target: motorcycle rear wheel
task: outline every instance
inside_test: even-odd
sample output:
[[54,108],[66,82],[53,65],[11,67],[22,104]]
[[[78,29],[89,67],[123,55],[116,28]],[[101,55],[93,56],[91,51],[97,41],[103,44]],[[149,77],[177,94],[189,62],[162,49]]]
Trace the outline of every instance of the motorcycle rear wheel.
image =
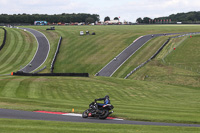
[[87,118],[88,116],[87,110],[82,113],[82,118]]

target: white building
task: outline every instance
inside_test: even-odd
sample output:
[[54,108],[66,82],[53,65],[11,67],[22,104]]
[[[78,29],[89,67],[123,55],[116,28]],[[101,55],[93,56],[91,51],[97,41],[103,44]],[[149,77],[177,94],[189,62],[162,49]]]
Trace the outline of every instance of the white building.
[[120,24],[122,23],[118,20],[112,20],[108,21],[105,21],[104,24]]

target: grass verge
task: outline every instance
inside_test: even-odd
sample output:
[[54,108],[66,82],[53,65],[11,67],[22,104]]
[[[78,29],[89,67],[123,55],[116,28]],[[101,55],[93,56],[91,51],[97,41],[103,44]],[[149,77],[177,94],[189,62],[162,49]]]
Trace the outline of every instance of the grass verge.
[[190,127],[177,127],[157,126],[151,126],[129,125],[109,124],[102,124],[82,123],[74,123],[66,122],[38,121],[24,120],[4,119],[0,119],[0,128],[1,132],[5,133],[9,132],[10,133],[28,133],[26,132],[33,133],[31,132],[36,133],[34,132],[41,133],[59,133],[63,132],[84,133],[100,133],[98,132],[105,133],[110,132],[115,133],[119,133],[123,132],[130,133],[136,132],[137,133],[185,133],[191,132],[194,133],[198,133],[200,132],[200,128]]

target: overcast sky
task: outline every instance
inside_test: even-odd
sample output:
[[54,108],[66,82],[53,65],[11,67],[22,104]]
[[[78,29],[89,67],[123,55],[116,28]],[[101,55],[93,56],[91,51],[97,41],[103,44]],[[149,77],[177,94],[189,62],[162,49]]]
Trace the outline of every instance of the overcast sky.
[[32,14],[36,13],[41,14],[50,14],[73,13],[81,13],[100,14],[100,19],[102,22],[107,15],[112,19],[115,17],[120,17],[120,21],[125,21],[135,22],[137,18],[142,17],[148,17],[152,18],[166,16],[177,13],[182,12],[196,11],[200,11],[200,0],[0,0],[0,14],[4,13],[9,14],[14,14],[23,13]]

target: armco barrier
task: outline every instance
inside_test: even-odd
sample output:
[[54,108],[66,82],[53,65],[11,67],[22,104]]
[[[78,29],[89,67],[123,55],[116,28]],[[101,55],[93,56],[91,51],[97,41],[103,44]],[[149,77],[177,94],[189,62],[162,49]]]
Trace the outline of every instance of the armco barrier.
[[66,76],[81,77],[89,77],[89,74],[87,73],[24,73],[20,71],[18,72],[14,72],[11,74],[18,76]]
[[1,47],[0,45],[0,50],[3,48],[6,42],[7,32],[5,28],[1,28],[4,30],[4,37]]
[[59,52],[60,47],[62,39],[62,36],[61,36],[59,41],[58,44],[57,49],[55,53],[54,57],[51,64],[51,73],[53,73],[54,67],[55,62],[58,54]]

